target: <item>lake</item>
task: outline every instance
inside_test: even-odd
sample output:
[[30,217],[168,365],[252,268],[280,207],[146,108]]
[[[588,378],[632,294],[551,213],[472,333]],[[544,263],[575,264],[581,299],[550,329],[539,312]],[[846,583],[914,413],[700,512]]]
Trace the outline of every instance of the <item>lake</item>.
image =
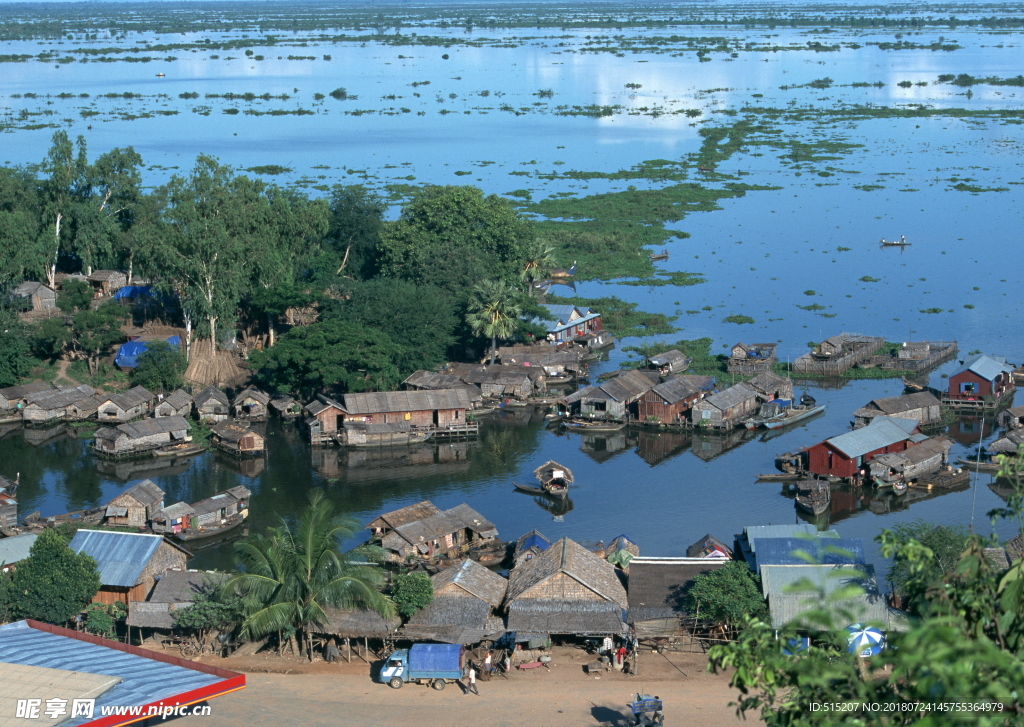
[[[234,50],[180,49],[148,53],[147,45],[244,40],[242,31],[0,42],[0,55],[56,53],[46,61],[4,62],[0,93],[1,159],[12,165],[39,163],[57,127],[86,137],[91,155],[132,144],[148,164],[147,185],[188,170],[200,152],[242,169],[275,164],[292,170],[266,179],[317,194],[333,183],[364,183],[402,200],[412,184],[471,184],[521,200],[660,188],[668,183],[654,177],[608,178],[649,160],[681,161],[700,150],[700,129],[748,120],[757,129],[708,176],[688,168],[688,179],[719,189],[728,179],[762,187],[666,226],[690,236],[666,243],[670,256],[658,269],[699,273],[706,282],[690,287],[625,285],[617,281],[577,283],[582,297],[614,295],[677,318],[670,341],[710,336],[716,353],[737,342],[778,341],[780,358],[794,359],[812,342],[848,330],[891,340],[958,340],[962,357],[972,349],[1024,362],[1018,315],[1022,275],[1016,256],[1021,219],[1024,88],[1012,85],[939,83],[940,74],[1006,79],[1019,73],[1020,33],[960,27],[894,32],[839,29],[702,27],[466,29],[420,25],[374,41],[355,31],[278,33],[272,46],[256,37]],[[794,506],[777,485],[755,483],[754,474],[771,470],[774,455],[847,431],[854,410],[874,398],[900,394],[900,381],[859,381],[810,392],[828,407],[826,414],[767,441],[739,432],[722,439],[642,432],[601,438],[555,433],[521,410],[488,419],[479,442],[373,453],[312,450],[290,424],[270,422],[266,468],[256,473],[210,452],[165,472],[99,471],[84,442],[64,435],[33,446],[18,429],[0,439],[0,474],[21,473],[20,508],[50,514],[106,502],[134,476],[150,476],[168,492],[167,501],[200,499],[241,481],[253,490],[250,533],[298,512],[311,487],[324,487],[339,508],[364,523],[380,512],[428,498],[444,509],[465,501],[496,523],[502,538],[513,539],[534,526],[550,538],[609,539],[624,532],[648,555],[678,555],[707,531],[726,542],[745,525],[794,522]],[[839,493],[832,523],[844,536],[865,538],[871,563],[885,566],[871,541],[881,528],[914,519],[969,524],[988,534],[987,511],[1002,504],[981,474],[966,491],[902,503],[859,493]],[[511,488],[549,457],[568,465],[576,474],[571,511],[558,518]],[[137,55],[176,56],[176,61],[98,62],[83,49],[139,46]],[[997,433],[967,419],[954,425],[954,457]],[[199,552],[196,567],[232,567],[228,543]],[[613,369],[630,357],[620,349],[649,339],[625,339],[593,373]],[[904,236],[913,244],[905,249],[879,248],[878,239]],[[930,385],[941,388],[955,361],[932,373]],[[733,314],[755,319],[751,324],[724,323]],[[344,32],[358,40],[322,39]],[[344,87],[345,101],[328,95]]]

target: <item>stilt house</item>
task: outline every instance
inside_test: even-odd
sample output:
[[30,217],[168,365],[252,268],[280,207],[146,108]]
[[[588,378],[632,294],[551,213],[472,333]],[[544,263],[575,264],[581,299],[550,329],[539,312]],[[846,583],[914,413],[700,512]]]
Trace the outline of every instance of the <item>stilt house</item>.
[[233,404],[235,419],[242,421],[262,422],[266,421],[268,413],[268,405],[270,401],[270,395],[251,386],[245,389],[235,397]]
[[1002,360],[979,354],[965,360],[963,366],[949,377],[948,391],[945,399],[951,403],[976,402],[984,399],[993,400],[1001,400],[1013,394],[1014,385],[1012,373],[1013,369]]
[[403,637],[415,641],[426,640],[465,645],[474,644],[486,639],[495,639],[505,632],[503,619],[496,613],[505,595],[507,580],[473,560],[465,559],[458,564],[444,569],[432,577],[433,599],[429,605],[411,617],[401,633]]
[[854,429],[866,426],[875,418],[879,416],[897,417],[916,420],[922,425],[941,422],[941,408],[939,400],[929,392],[924,391],[901,396],[884,398],[873,400],[863,407],[854,412]]
[[205,424],[213,424],[230,418],[230,403],[225,393],[214,386],[210,385],[197,394],[193,402],[197,418]]
[[466,504],[400,525],[381,537],[381,546],[397,561],[421,559],[432,560],[438,557],[454,558],[469,551],[471,547],[494,540],[498,536],[495,526]]
[[154,409],[154,417],[158,417],[178,416],[187,418],[191,412],[193,401],[192,396],[182,389],[177,389],[157,403]]
[[225,420],[216,424],[211,428],[212,438],[212,443],[219,449],[238,456],[245,455],[261,455],[265,453],[265,439],[261,434],[240,423],[230,420]]
[[40,424],[57,420],[63,420],[68,418],[68,407],[77,402],[90,398],[95,394],[95,390],[86,384],[75,387],[65,387],[43,391],[26,396],[27,403],[22,409],[22,417],[27,423]]
[[0,417],[17,413],[28,403],[28,397],[48,391],[56,391],[50,384],[42,381],[34,381],[27,384],[0,389]]
[[649,421],[656,420],[662,423],[678,423],[685,419],[692,405],[702,397],[702,392],[691,382],[685,378],[673,377],[644,393],[637,402],[637,416],[640,421]]
[[107,524],[115,526],[140,527],[146,527],[154,515],[164,508],[164,491],[151,480],[145,479],[130,486],[107,504]]
[[592,419],[604,419],[621,420],[630,415],[635,415],[637,409],[635,405],[644,394],[654,388],[659,378],[657,373],[632,370],[622,373],[601,385],[580,390],[563,398],[559,404],[572,415]]
[[726,363],[728,373],[747,375],[766,372],[771,370],[773,364],[777,361],[775,352],[777,343],[758,343],[747,345],[740,342],[733,346],[730,351],[730,356]]
[[832,476],[851,479],[877,455],[904,451],[916,441],[925,438],[918,433],[918,423],[914,420],[895,417],[880,416],[874,418],[868,426],[820,442],[807,449],[807,470],[819,476]]
[[680,373],[686,370],[693,360],[677,349],[673,349],[647,358],[649,368],[657,371],[663,376]]
[[877,482],[888,483],[899,481],[909,482],[921,477],[935,473],[948,463],[949,454],[953,441],[943,436],[937,436],[921,441],[904,451],[874,456],[869,465],[871,477]]
[[149,412],[156,397],[142,386],[136,386],[122,393],[113,395],[105,395],[105,401],[98,406],[97,413],[97,420],[103,422],[126,422],[143,416]]
[[1008,430],[1024,427],[1024,406],[1017,406],[1005,410],[999,413],[997,419],[998,425]]
[[629,607],[627,621],[634,629],[638,638],[668,638],[680,636],[682,629],[682,619],[686,615],[683,603],[685,592],[696,576],[714,571],[728,563],[729,559],[662,557],[636,557],[629,562],[628,595]]
[[713,394],[695,403],[692,408],[692,418],[694,426],[701,426],[726,429],[733,428],[756,410],[759,404],[759,393],[744,383],[739,383],[721,392]]
[[793,383],[791,379],[777,375],[767,370],[744,383],[758,394],[762,402],[767,402],[779,399],[793,401]]
[[116,428],[102,427],[96,431],[93,449],[97,454],[109,456],[125,456],[154,449],[173,443],[191,441],[188,422],[178,415],[168,417],[152,418],[120,425]]

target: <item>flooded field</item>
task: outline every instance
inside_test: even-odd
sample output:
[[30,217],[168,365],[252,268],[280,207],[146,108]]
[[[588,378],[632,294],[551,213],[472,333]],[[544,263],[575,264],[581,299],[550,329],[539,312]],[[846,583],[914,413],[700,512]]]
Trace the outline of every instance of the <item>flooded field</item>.
[[[131,144],[147,163],[146,183],[154,185],[190,168],[200,152],[279,184],[319,194],[334,184],[366,184],[400,201],[421,184],[470,184],[511,198],[538,220],[589,219],[599,232],[636,225],[669,260],[579,271],[577,292],[587,299],[613,295],[672,317],[678,332],[652,340],[712,337],[714,354],[737,342],[778,341],[780,359],[797,358],[812,343],[844,330],[905,340],[958,340],[962,356],[974,349],[1024,363],[1024,343],[1017,318],[1022,277],[1014,252],[1023,220],[1024,80],[1018,75],[1022,33],[1010,22],[993,27],[966,22],[981,17],[1019,17],[1019,10],[979,4],[892,14],[924,20],[911,27],[855,27],[839,19],[867,11],[856,5],[805,10],[824,19],[791,27],[736,23],[752,6],[723,7],[719,26],[654,10],[635,22],[627,8],[608,21],[545,13],[466,22],[469,11],[444,19],[425,12],[287,31],[271,28],[102,29],[98,18],[57,36],[0,40],[0,163],[38,164],[57,128],[86,138],[92,155]],[[825,415],[768,441],[739,432],[723,439],[642,433],[590,439],[545,430],[539,417],[518,413],[493,420],[478,443],[372,454],[311,450],[288,424],[271,423],[266,468],[244,472],[210,453],[165,472],[104,471],[91,459],[85,442],[62,435],[34,445],[17,429],[0,440],[3,473],[22,472],[21,511],[50,514],[106,501],[134,476],[151,476],[175,499],[196,500],[242,480],[254,490],[252,529],[301,508],[308,488],[323,485],[342,507],[360,519],[428,497],[444,508],[466,500],[510,539],[535,526],[550,537],[608,539],[623,532],[637,539],[646,555],[676,555],[707,531],[724,540],[748,524],[793,522],[794,506],[773,484],[754,484],[755,473],[771,470],[774,455],[846,431],[854,409],[875,398],[901,393],[897,381],[856,381],[811,393],[828,406]],[[968,490],[899,504],[861,493],[837,494],[831,521],[847,536],[872,539],[880,527],[915,518],[990,526],[984,513],[1001,503],[985,474]],[[510,490],[548,457],[566,463],[578,476],[571,511],[557,516]],[[953,424],[957,455],[996,434],[974,420]],[[230,566],[230,544],[204,550],[196,564]],[[627,359],[627,338],[595,374]],[[881,249],[878,241],[904,235],[912,246]],[[932,374],[930,384],[940,389],[954,362]],[[954,15],[964,22],[941,24],[928,19]]]

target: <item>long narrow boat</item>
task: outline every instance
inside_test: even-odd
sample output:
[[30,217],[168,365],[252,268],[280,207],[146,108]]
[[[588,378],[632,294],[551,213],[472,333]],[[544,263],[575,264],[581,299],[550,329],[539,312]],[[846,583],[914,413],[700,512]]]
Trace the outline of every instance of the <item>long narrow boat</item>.
[[618,431],[626,427],[625,422],[605,421],[591,421],[569,420],[562,423],[565,428],[572,431],[595,432]]
[[749,419],[745,424],[746,428],[753,429],[760,427],[771,429],[777,429],[794,424],[809,418],[825,410],[824,404],[810,407],[798,406],[786,409],[776,415],[770,417]]
[[795,501],[797,508],[817,516],[829,509],[831,501],[831,491],[827,481],[819,480],[806,480],[797,484],[798,491]]
[[567,496],[569,486],[574,480],[572,472],[566,467],[552,460],[550,460],[534,470],[534,477],[540,482],[542,493],[554,497],[563,498]]
[[967,469],[988,473],[997,473],[1004,467],[996,462],[986,461],[979,461],[962,458],[958,458],[955,462]]
[[756,475],[757,480],[761,481],[776,482],[794,482],[802,479],[803,475],[799,473],[764,473]]
[[186,542],[209,538],[214,536],[223,534],[243,524],[247,518],[247,511],[243,514],[239,513],[228,518],[223,522],[215,525],[198,528],[190,528],[174,534],[177,539]]

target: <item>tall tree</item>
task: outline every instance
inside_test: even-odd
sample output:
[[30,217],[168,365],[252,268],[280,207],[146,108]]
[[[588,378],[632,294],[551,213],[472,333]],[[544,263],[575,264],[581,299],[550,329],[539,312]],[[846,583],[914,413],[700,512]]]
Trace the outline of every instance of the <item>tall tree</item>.
[[332,505],[321,490],[310,492],[310,503],[294,526],[285,521],[268,532],[236,545],[241,573],[228,581],[221,591],[226,594],[238,593],[241,597],[243,613],[242,634],[248,638],[256,639],[275,634],[296,634],[311,660],[312,634],[328,626],[328,608],[359,608],[372,610],[384,616],[392,616],[395,606],[378,590],[383,581],[383,572],[377,564],[383,556],[379,548],[364,545],[348,553],[340,551],[339,541],[351,537],[360,526],[356,521],[335,514]]
[[376,273],[379,253],[380,235],[387,204],[378,194],[360,185],[336,185],[331,189],[330,206],[330,225],[325,241],[335,263],[334,274],[354,277],[360,279],[369,279]]
[[526,249],[520,277],[527,286],[527,292],[531,297],[536,283],[547,278],[554,263],[554,248],[538,240],[533,240]]
[[29,557],[19,563],[13,575],[11,586],[13,610],[18,618],[30,618],[62,626],[81,611],[99,589],[101,584],[94,559],[85,554],[76,554],[68,547],[66,538],[55,529],[44,529],[30,549]]
[[0,285],[12,282],[16,284],[29,277],[38,278],[45,272],[49,258],[45,250],[38,244],[40,219],[42,212],[37,180],[28,171],[3,166],[0,170],[0,259],[3,263],[0,267]]
[[490,363],[493,364],[496,356],[497,340],[511,338],[517,329],[522,310],[517,301],[519,294],[502,281],[484,281],[474,288],[469,302],[466,320],[474,334],[489,338],[491,343]]
[[125,337],[122,328],[128,316],[128,312],[116,301],[108,300],[96,310],[88,309],[80,311],[72,318],[71,335],[73,344],[86,358],[90,374],[95,375],[98,370],[99,359],[113,344],[123,341]]
[[77,149],[64,131],[57,131],[53,136],[51,147],[41,168],[46,176],[41,186],[42,208],[42,226],[39,235],[39,247],[45,251],[45,272],[49,286],[54,288],[57,262],[62,251],[70,250],[73,239],[74,226],[72,221],[80,210],[80,205],[88,199],[91,189],[85,139],[80,135],[77,140]]

